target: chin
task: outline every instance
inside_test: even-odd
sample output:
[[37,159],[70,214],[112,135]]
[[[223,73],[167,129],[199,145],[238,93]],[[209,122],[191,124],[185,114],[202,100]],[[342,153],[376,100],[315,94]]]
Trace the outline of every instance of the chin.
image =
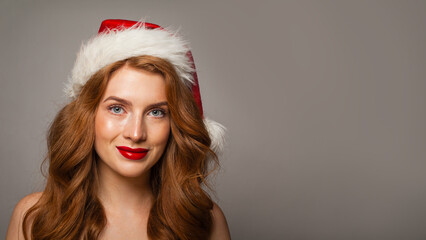
[[141,168],[141,166],[136,166],[132,164],[125,166],[123,166],[116,171],[118,174],[124,177],[129,178],[136,178],[141,177],[150,173],[150,168],[146,168],[146,167]]

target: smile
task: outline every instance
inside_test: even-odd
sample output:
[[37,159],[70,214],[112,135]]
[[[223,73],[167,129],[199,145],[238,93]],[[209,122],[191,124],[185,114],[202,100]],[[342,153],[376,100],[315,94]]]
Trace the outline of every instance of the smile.
[[128,159],[135,160],[139,160],[145,157],[149,150],[148,149],[140,148],[131,148],[124,146],[116,146],[121,155]]

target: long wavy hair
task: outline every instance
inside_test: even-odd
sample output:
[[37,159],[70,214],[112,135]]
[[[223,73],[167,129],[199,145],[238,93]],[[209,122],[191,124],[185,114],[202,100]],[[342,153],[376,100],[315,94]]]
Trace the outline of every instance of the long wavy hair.
[[97,195],[97,162],[99,158],[94,149],[95,134],[94,125],[95,114],[112,73],[126,65],[134,68],[161,74],[166,82],[166,93],[171,119],[171,132],[165,151],[160,159],[151,169],[150,182],[155,199],[150,212],[147,228],[149,239],[207,239],[211,231],[212,221],[211,210],[214,204],[203,186],[208,186],[206,180],[213,162],[214,168],[218,164],[216,155],[210,148],[211,141],[198,108],[190,90],[179,78],[172,65],[165,60],[151,56],[139,56],[116,62],[103,68],[93,75],[83,87],[79,96],[60,110],[50,127],[47,138],[48,154],[45,161],[49,163],[46,187],[38,202],[26,212],[23,222],[24,239],[44,240],[61,239],[97,239],[106,225],[107,221],[104,209]]

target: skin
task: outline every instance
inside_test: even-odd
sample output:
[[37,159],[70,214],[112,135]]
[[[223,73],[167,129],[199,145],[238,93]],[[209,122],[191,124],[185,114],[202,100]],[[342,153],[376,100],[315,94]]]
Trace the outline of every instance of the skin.
[[[153,201],[153,196],[149,181],[150,168],[158,161],[165,149],[170,132],[170,120],[167,105],[158,103],[167,103],[164,79],[161,75],[135,69],[125,66],[117,71],[112,75],[98,108],[95,120],[95,149],[100,158],[98,163],[99,183],[99,197],[104,207],[108,222],[106,227],[102,233],[100,239],[148,239],[146,228],[150,209]],[[26,210],[36,203],[42,193],[34,193],[23,198],[16,206],[9,225],[6,240],[23,239],[22,230],[22,219]],[[226,240],[231,238],[224,214],[219,207],[215,204],[212,211],[213,221],[213,228],[210,240]],[[122,156],[115,146],[125,146],[135,148],[145,148],[150,150],[142,160],[130,160]]]
[[[100,239],[148,239],[146,229],[139,226],[146,226],[153,197],[149,182],[150,169],[158,161],[165,149],[170,132],[170,120],[168,111],[164,79],[161,75],[131,68],[125,66],[114,73],[109,82],[96,114],[95,123],[95,149],[101,160],[98,165],[99,169],[100,188],[99,195],[106,212],[108,223]],[[148,153],[142,160],[130,160],[122,156],[115,146],[125,146],[133,148],[142,148],[149,149]],[[164,103],[164,104],[157,106],[154,105]]]

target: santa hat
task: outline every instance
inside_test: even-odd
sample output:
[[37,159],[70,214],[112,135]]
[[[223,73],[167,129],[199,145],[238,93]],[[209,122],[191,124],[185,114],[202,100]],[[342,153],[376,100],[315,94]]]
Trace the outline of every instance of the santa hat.
[[225,128],[220,124],[204,117],[197,75],[192,55],[185,41],[178,36],[166,30],[155,24],[149,23],[115,19],[103,20],[97,35],[92,38],[85,44],[83,44],[77,56],[69,81],[65,89],[66,94],[72,98],[76,98],[79,94],[82,88],[92,75],[102,68],[117,61],[123,60],[132,57],[146,55],[158,57],[168,61],[173,65],[181,81],[192,88],[192,93],[200,111],[212,141],[211,147],[216,153],[220,153],[223,149]]

